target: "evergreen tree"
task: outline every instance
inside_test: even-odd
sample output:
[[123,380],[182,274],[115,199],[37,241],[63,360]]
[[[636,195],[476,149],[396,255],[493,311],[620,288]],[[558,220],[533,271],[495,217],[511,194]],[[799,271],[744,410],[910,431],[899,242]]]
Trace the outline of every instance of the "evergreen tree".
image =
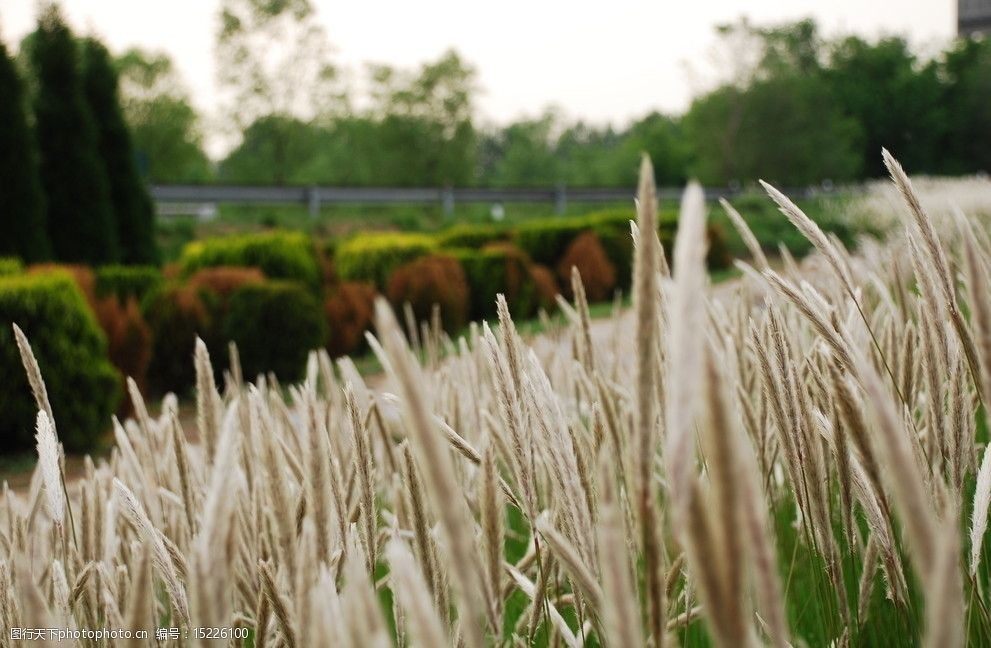
[[154,235],[154,216],[152,203],[145,186],[138,173],[131,137],[126,125],[118,98],[118,77],[106,48],[95,39],[87,39],[83,46],[83,85],[84,95],[96,125],[98,145],[108,180],[117,229],[121,260],[125,263],[154,264],[158,259]]
[[47,205],[47,227],[56,258],[61,261],[98,264],[115,262],[119,259],[117,234],[107,175],[99,154],[96,126],[85,100],[78,64],[77,44],[55,4],[42,9],[37,30],[28,39],[29,59],[35,75],[37,88],[34,103],[37,137],[40,154],[40,174]]
[[0,179],[0,256],[17,256],[30,263],[50,258],[51,249],[45,229],[43,196],[39,179],[33,139],[29,126],[25,109],[24,88],[13,60],[8,54],[5,45],[0,41]]

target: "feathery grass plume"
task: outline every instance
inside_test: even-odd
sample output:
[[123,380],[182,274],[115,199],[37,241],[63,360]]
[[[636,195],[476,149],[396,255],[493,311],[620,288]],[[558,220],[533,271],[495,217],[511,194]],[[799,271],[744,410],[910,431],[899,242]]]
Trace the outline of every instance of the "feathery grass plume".
[[239,435],[232,418],[223,425],[216,450],[216,457],[206,493],[197,536],[193,540],[193,569],[192,590],[197,622],[207,627],[220,627],[228,621],[233,611],[230,607],[231,569],[234,557],[232,548],[227,544],[235,518],[235,508],[241,489],[241,473],[237,464]]
[[[124,627],[130,630],[146,630],[150,633],[155,619],[153,611],[154,605],[154,593],[152,589],[153,583],[151,571],[152,549],[149,543],[143,542],[141,548],[132,582],[129,587],[129,602],[126,609],[125,623]],[[124,646],[131,648],[140,648],[143,642],[135,638],[124,641]]]
[[627,646],[644,646],[633,575],[627,550],[623,520],[616,496],[612,469],[607,453],[602,453],[599,463],[599,476],[600,516],[597,528],[598,559],[601,573],[603,599],[602,611],[604,634],[603,639],[606,645]]
[[425,646],[441,646],[450,644],[444,625],[432,603],[432,596],[423,575],[410,551],[401,540],[393,539],[387,544],[386,553],[390,567],[390,579],[393,593],[405,613],[404,617],[408,622],[411,634],[416,645]]
[[197,509],[195,500],[188,459],[188,449],[186,439],[177,415],[173,413],[170,418],[170,429],[172,436],[172,445],[176,460],[176,467],[179,480],[181,494],[183,501],[183,509],[188,526],[190,535],[195,535],[197,528],[196,519]]
[[154,551],[154,563],[160,573],[173,608],[182,623],[189,624],[189,614],[187,598],[185,589],[179,579],[175,566],[162,538],[161,534],[154,526],[133,492],[122,482],[114,476],[113,483],[116,497],[122,502],[124,513],[130,522],[141,535],[144,541],[151,544]]
[[324,419],[318,413],[318,405],[312,398],[308,398],[305,405],[306,419],[308,472],[305,487],[315,530],[316,554],[319,562],[328,562],[330,555],[331,512],[330,477],[331,456]]
[[720,198],[719,202],[750,253],[758,269],[762,271],[770,267],[766,256],[760,244],[742,216],[725,198]]
[[900,164],[887,149],[882,149],[882,157],[885,165],[908,206],[914,222],[928,255],[941,293],[952,323],[962,345],[975,383],[980,387],[982,380],[975,345],[958,306],[954,279],[944,251],[930,219],[923,209],[910,180]]
[[576,547],[559,531],[553,526],[546,511],[538,517],[535,525],[542,538],[546,540],[551,550],[564,567],[574,584],[586,598],[591,606],[597,610],[601,609],[603,594],[596,578],[590,566],[585,563]]
[[482,550],[485,561],[489,595],[491,599],[492,617],[491,622],[493,634],[498,637],[501,633],[500,620],[503,613],[501,596],[503,576],[502,568],[505,540],[504,510],[505,506],[501,490],[494,443],[490,441],[486,446],[482,456],[482,473],[479,482],[479,496],[480,520],[482,532]]
[[[545,603],[549,618],[560,638],[568,648],[580,648],[580,644],[567,622],[555,606],[549,602]],[[538,597],[538,587],[515,566],[507,563],[504,566],[519,589],[532,601],[536,601]],[[523,641],[519,639],[518,644]]]
[[[810,218],[787,197],[771,185],[762,180],[758,180],[761,185],[787,218],[813,245],[823,256],[844,287],[850,292],[854,292],[854,284],[848,267],[840,253],[818,225]],[[791,258],[790,253],[786,258]]]
[[59,446],[51,420],[45,410],[39,410],[36,420],[36,444],[40,468],[50,515],[57,528],[63,533],[67,502],[63,488]]
[[[632,463],[635,467],[636,509],[640,527],[640,543],[644,558],[645,581],[649,629],[656,646],[663,646],[665,637],[664,594],[662,584],[662,553],[658,536],[658,523],[652,476],[657,444],[656,433],[655,388],[659,380],[657,358],[659,309],[658,274],[662,252],[657,235],[657,201],[653,167],[648,156],[644,155],[641,163],[637,205],[639,238],[634,260],[635,362],[634,368],[635,392],[634,440],[629,446],[637,452]],[[683,314],[690,317],[695,313],[688,305],[685,292],[697,277],[693,265],[697,261],[692,254],[700,250],[704,264],[704,206],[700,188],[694,183],[688,186],[683,199],[675,255],[676,286],[675,307],[687,309]],[[679,345],[687,342],[681,329],[672,331],[672,353],[680,353]],[[668,437],[669,447],[677,449],[677,443],[683,439],[678,430]],[[686,396],[679,385],[673,397]],[[668,484],[675,493],[683,484]],[[689,323],[699,324],[700,315]]]
[[925,490],[925,480],[896,406],[873,366],[861,355],[855,358],[857,374],[865,391],[865,400],[876,422],[876,434],[871,437],[872,447],[886,469],[881,473],[886,480],[900,513],[900,517],[910,549],[910,557],[923,583],[927,584],[931,582],[933,563],[938,542],[938,527],[931,500]]
[[197,336],[194,355],[196,374],[197,425],[207,451],[207,458],[212,460],[219,434],[220,420],[220,399],[216,389],[213,371],[208,350],[203,340]]
[[966,608],[960,564],[960,550],[959,517],[955,509],[956,504],[949,504],[950,511],[944,511],[944,518],[940,525],[935,554],[933,557],[932,576],[926,592],[926,632],[923,645],[932,648],[954,648],[964,645],[967,626],[965,615]]
[[38,409],[46,413],[54,428],[54,417],[48,396],[46,386],[41,374],[40,368],[26,336],[16,323],[12,325],[19,353]]
[[[704,197],[701,186],[694,182],[689,184],[683,196],[674,253],[674,286],[669,323],[669,372],[667,378],[667,403],[665,461],[675,514],[687,507],[694,466],[694,442],[693,425],[701,390],[706,317],[705,302],[705,285],[706,281],[704,223],[705,218]],[[639,450],[651,458],[653,449],[640,446]],[[641,468],[641,480],[648,477]]]
[[426,483],[436,512],[440,518],[451,560],[453,580],[464,605],[460,626],[469,648],[481,648],[484,644],[483,634],[478,622],[486,617],[484,583],[478,564],[472,559],[475,552],[472,524],[463,501],[456,497],[452,503],[450,495],[460,492],[452,460],[440,438],[430,416],[425,396],[421,391],[423,383],[419,368],[411,360],[408,349],[393,315],[386,302],[380,298],[376,300],[376,324],[386,357],[392,366],[393,376],[400,388],[416,452],[426,467]]
[[813,326],[817,332],[826,342],[841,364],[845,367],[852,367],[852,362],[849,350],[849,346],[842,331],[838,331],[830,321],[829,315],[823,311],[814,301],[800,291],[791,283],[772,270],[768,269],[764,271],[764,276],[773,287],[794,305]]
[[[982,256],[971,227],[967,225],[962,237],[964,269],[968,291],[968,306],[970,310],[972,326],[976,337],[977,354],[981,380],[975,382],[982,393],[984,406],[991,407],[991,279],[988,274],[987,256]],[[986,410],[987,415],[991,416],[991,412]]]
[[346,382],[344,389],[345,406],[349,416],[358,480],[360,488],[361,516],[362,524],[359,526],[369,574],[374,574],[377,550],[374,469],[370,439],[359,411],[351,384]]
[[265,561],[259,561],[258,570],[263,590],[271,608],[285,643],[290,648],[294,648],[296,644],[296,634],[288,603],[284,594],[280,589],[277,583],[270,564]]
[[878,566],[879,544],[874,534],[869,533],[863,555],[861,574],[858,587],[858,618],[861,626],[867,621],[871,595],[872,595],[876,571]]
[[991,504],[991,443],[985,449],[977,477],[972,508],[972,523],[970,537],[971,550],[970,561],[970,576],[976,576],[980,562],[984,536],[987,528],[989,504]]
[[588,371],[595,371],[594,347],[591,334],[591,328],[589,306],[581,276],[577,266],[573,266],[571,272],[571,282],[575,303],[575,308],[580,316],[582,349],[583,347],[583,361]]

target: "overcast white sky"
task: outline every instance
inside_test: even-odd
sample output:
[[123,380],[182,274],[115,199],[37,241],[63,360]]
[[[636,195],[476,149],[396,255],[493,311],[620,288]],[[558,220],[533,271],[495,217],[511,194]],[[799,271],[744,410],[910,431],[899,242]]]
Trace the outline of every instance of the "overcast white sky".
[[[713,26],[747,14],[755,23],[811,16],[817,18],[827,34],[851,31],[868,37],[893,33],[905,34],[924,52],[938,47],[955,33],[956,0],[687,0],[611,0],[595,3],[582,0],[503,0],[485,3],[469,0],[314,0],[341,63],[357,70],[365,60],[410,67],[454,47],[477,67],[483,92],[479,104],[485,118],[498,123],[539,112],[546,104],[558,104],[568,115],[620,125],[652,109],[680,112],[712,67],[708,56],[714,40]],[[99,34],[116,51],[134,45],[166,50],[174,58],[199,107],[209,111],[214,102],[213,38],[217,0],[62,0],[63,8],[75,30]],[[34,28],[37,0],[0,0],[0,32],[8,44],[15,44]]]

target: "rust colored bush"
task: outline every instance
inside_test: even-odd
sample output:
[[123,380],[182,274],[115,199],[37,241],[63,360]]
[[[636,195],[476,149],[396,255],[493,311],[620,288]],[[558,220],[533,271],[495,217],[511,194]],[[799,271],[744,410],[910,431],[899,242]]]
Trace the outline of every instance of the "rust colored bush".
[[535,295],[538,305],[549,312],[553,311],[556,307],[556,297],[559,292],[557,282],[552,271],[545,266],[537,264],[532,264],[529,268],[529,275],[534,287]]
[[260,269],[252,267],[232,266],[216,266],[204,268],[196,272],[189,278],[188,285],[195,290],[206,290],[215,294],[220,300],[225,302],[232,293],[243,286],[252,283],[262,283],[266,277]]
[[441,255],[433,255],[418,259],[397,268],[389,279],[387,292],[388,298],[395,308],[400,309],[405,302],[409,302],[418,321],[429,321],[434,303],[440,306],[442,323],[446,331],[454,332],[464,326],[468,319],[469,305],[469,289],[464,270],[459,262],[452,257]]
[[557,266],[558,279],[564,294],[570,298],[572,297],[571,282],[572,267],[577,267],[582,279],[588,301],[595,302],[610,299],[616,286],[616,269],[609,260],[597,235],[592,232],[585,232],[576,237],[569,245]]
[[374,314],[374,302],[377,292],[373,284],[362,282],[342,282],[329,291],[324,302],[324,309],[329,331],[328,342],[326,346],[328,353],[333,357],[355,353],[365,345],[364,332],[371,328]]
[[[146,388],[147,374],[152,354],[152,333],[140,310],[137,300],[133,297],[121,302],[115,295],[97,299],[94,310],[98,321],[107,338],[109,358],[112,364],[121,372],[122,388],[126,388],[125,377],[132,377],[143,392]],[[131,403],[129,398],[123,398],[118,412],[123,415],[131,414]]]

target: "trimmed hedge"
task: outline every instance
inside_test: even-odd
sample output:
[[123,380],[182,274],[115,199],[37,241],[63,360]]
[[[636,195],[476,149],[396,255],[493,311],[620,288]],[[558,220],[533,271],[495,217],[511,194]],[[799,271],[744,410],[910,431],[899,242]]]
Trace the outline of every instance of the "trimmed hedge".
[[488,224],[477,224],[463,223],[451,226],[437,233],[436,238],[439,245],[446,248],[470,248],[477,249],[494,242],[511,240],[512,232],[509,228]]
[[96,268],[94,272],[95,278],[95,292],[97,297],[116,296],[119,300],[124,301],[131,296],[141,302],[151,292],[159,287],[164,280],[161,270],[153,266],[138,266],[110,265]]
[[557,266],[558,278],[566,296],[573,298],[571,278],[573,268],[577,268],[580,274],[588,302],[605,301],[611,297],[616,286],[616,271],[603,249],[598,236],[592,231],[585,231],[571,242]]
[[315,248],[309,236],[300,232],[267,232],[195,241],[186,245],[179,260],[182,274],[187,276],[203,268],[221,266],[240,266],[257,267],[269,278],[296,281],[313,288],[318,287],[322,275]]
[[322,347],[327,337],[327,328],[321,304],[311,293],[298,283],[279,281],[270,281],[262,283],[249,283],[236,290],[229,298],[223,329],[225,338],[237,344],[244,375],[253,379],[258,373],[273,372],[281,381],[294,381],[302,377],[309,351]]
[[500,244],[496,243],[477,251],[463,248],[447,251],[461,262],[470,288],[470,306],[469,313],[471,319],[492,319],[497,317],[496,300],[498,294],[505,294],[513,317],[526,318],[534,314],[538,306],[546,301],[546,279],[542,285],[543,291],[539,291],[531,275],[529,258],[520,250],[511,244]]
[[334,260],[337,276],[344,281],[358,281],[372,283],[383,291],[394,270],[404,264],[432,253],[438,247],[435,239],[428,235],[404,233],[362,233],[342,243],[336,249]]
[[212,295],[191,286],[169,283],[147,296],[142,306],[144,317],[152,332],[152,351],[148,374],[149,387],[156,393],[160,394],[171,391],[183,396],[189,392],[195,383],[195,373],[193,358],[196,337],[202,337],[210,349],[216,349],[219,341],[214,335],[214,319],[211,313],[214,307]]
[[109,427],[109,421],[120,397],[118,375],[109,362],[106,340],[73,277],[66,272],[51,272],[46,274],[22,275],[0,279],[0,386],[0,451],[25,450],[33,446],[37,408],[21,362],[11,323],[17,323],[28,337],[45,381],[60,438],[68,451],[79,451],[93,448]]

